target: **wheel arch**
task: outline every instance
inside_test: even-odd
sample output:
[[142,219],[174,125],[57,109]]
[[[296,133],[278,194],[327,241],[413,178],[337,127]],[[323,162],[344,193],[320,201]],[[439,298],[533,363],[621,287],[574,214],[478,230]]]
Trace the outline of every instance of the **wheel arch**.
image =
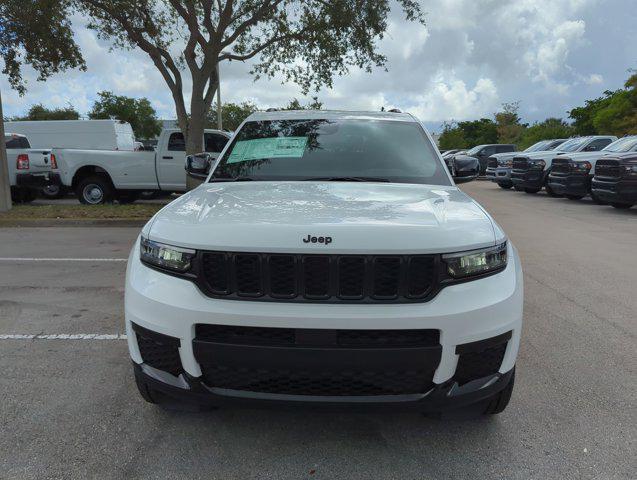
[[75,190],[81,180],[87,177],[95,175],[99,175],[107,178],[113,188],[115,188],[112,180],[111,176],[107,170],[102,167],[95,165],[85,165],[76,170],[72,178],[72,189]]

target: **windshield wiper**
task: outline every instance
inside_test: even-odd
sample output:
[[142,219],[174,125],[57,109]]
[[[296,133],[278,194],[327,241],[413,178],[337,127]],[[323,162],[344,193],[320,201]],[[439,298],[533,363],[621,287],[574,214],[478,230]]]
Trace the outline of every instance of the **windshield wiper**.
[[340,182],[338,181],[347,182],[390,182],[390,180],[386,178],[376,177],[368,177],[350,176],[352,177],[344,176],[342,177],[334,176],[332,177],[312,177],[304,179],[304,181],[331,181]]
[[229,178],[221,177],[212,177],[209,182],[227,182],[248,181],[252,181],[256,180],[252,177],[246,176],[241,176],[237,177],[227,177]]

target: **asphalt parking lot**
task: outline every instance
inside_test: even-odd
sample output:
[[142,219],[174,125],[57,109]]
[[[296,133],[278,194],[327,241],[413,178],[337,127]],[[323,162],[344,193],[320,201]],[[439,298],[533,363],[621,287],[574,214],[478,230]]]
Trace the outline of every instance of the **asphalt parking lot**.
[[628,479],[637,477],[637,357],[636,352],[637,208],[625,211],[592,204],[502,190],[487,182],[474,182],[463,187],[492,213],[519,249],[525,271],[525,324],[512,403],[501,416],[465,421],[444,421],[406,413],[374,413],[291,410],[223,409],[206,413],[166,412],[143,402],[136,392],[123,334],[123,287],[126,256],[140,228],[4,228],[0,234],[0,478],[380,478]]

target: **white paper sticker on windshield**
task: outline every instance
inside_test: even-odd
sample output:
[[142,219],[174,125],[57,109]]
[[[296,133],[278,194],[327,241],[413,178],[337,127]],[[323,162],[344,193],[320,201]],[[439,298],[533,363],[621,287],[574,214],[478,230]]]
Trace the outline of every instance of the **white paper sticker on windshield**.
[[307,137],[277,137],[273,138],[267,138],[237,141],[226,163],[237,163],[247,161],[282,157],[291,158],[299,158],[303,156],[307,142]]

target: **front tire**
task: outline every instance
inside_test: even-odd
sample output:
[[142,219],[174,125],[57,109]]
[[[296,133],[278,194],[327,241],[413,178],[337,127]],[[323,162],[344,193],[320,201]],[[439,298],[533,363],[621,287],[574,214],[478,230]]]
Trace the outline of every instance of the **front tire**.
[[517,185],[514,185],[513,187],[515,191],[518,191],[521,192],[526,190],[522,187]]
[[591,192],[590,194],[591,198],[595,204],[600,205],[606,205],[606,202],[593,193]]
[[554,191],[546,181],[545,188],[546,192],[548,196],[555,198],[558,198],[563,196],[559,194]]
[[566,198],[570,200],[580,200],[585,196],[581,195],[565,195]]
[[511,188],[513,186],[509,184],[502,184],[500,183],[497,185],[501,188],[506,190]]
[[528,194],[534,194],[538,193],[541,189],[537,188],[525,188],[524,191]]
[[505,410],[509,403],[511,398],[514,385],[515,377],[515,371],[514,369],[509,381],[505,388],[492,397],[486,407],[483,413],[485,415],[493,415],[501,413]]
[[76,188],[76,194],[79,200],[82,204],[93,205],[97,205],[111,202],[113,198],[113,188],[110,181],[103,176],[93,175],[80,180]]
[[612,202],[611,204],[614,208],[619,209],[628,209],[632,207],[634,205],[630,204],[626,204],[622,203]]

